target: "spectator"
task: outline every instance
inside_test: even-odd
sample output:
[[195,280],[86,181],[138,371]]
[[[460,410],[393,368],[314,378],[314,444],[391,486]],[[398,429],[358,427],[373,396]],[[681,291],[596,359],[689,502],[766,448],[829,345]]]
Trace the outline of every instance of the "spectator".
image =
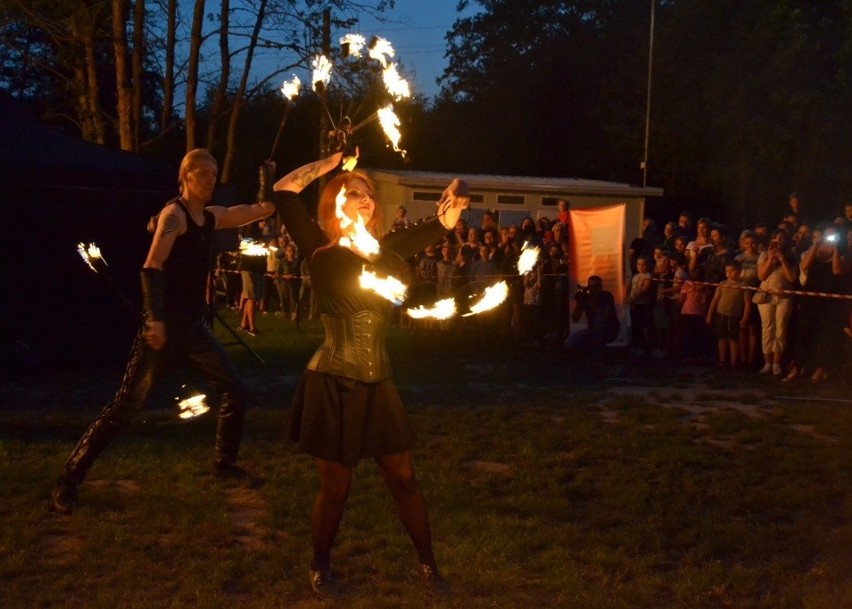
[[567,234],[568,226],[570,222],[570,218],[569,205],[568,201],[564,199],[557,199],[557,210],[556,219],[565,229]]
[[631,346],[636,354],[649,352],[653,344],[653,304],[655,296],[651,279],[649,260],[646,256],[640,256],[637,260],[637,273],[630,279],[624,303],[629,306],[631,327]]
[[[839,359],[842,350],[841,331],[847,320],[847,306],[840,300],[828,297],[803,297],[799,322],[799,352],[796,357],[802,366],[793,365],[784,380],[792,380],[801,375],[804,369],[812,370],[811,381],[818,382],[827,379],[830,371]],[[801,274],[806,278],[804,282],[806,290],[831,294],[843,293],[842,277],[845,272],[845,263],[840,253],[840,235],[835,226],[822,226],[813,232],[813,243],[802,259],[800,264]]]
[[679,326],[678,331],[681,339],[680,348],[684,363],[689,364],[703,363],[706,349],[706,331],[705,320],[708,306],[707,297],[708,290],[703,284],[702,268],[698,267],[688,271],[690,279],[683,283],[679,299],[680,309]]
[[613,293],[603,290],[603,281],[599,276],[593,275],[588,278],[587,285],[578,287],[574,297],[575,302],[571,314],[571,320],[576,324],[586,315],[587,327],[572,333],[563,343],[563,350],[574,356],[572,363],[586,370],[599,370],[599,363],[605,353],[606,346],[617,338],[620,328]]
[[397,208],[395,216],[392,222],[391,231],[394,231],[407,228],[408,227],[407,210],[402,204]]
[[784,221],[789,221],[788,219],[792,217],[792,223],[797,227],[806,222],[801,207],[801,199],[798,192],[792,192],[788,197],[788,210],[783,214],[782,219]]
[[692,216],[690,212],[686,211],[682,211],[679,215],[677,224],[679,228],[680,234],[687,238],[687,243],[695,238],[692,223]]
[[560,248],[563,254],[566,255],[568,250],[568,231],[566,225],[558,222],[554,222],[551,227],[551,230],[553,234],[553,240]]
[[664,249],[674,252],[675,248],[674,241],[680,234],[678,226],[675,222],[669,222],[664,225],[663,234],[663,241],[662,245]]
[[708,253],[714,247],[710,241],[710,234],[712,226],[712,221],[706,217],[702,217],[697,224],[697,233],[695,239],[687,244],[686,249],[686,254],[689,261],[689,267],[691,271],[704,261],[704,255]]
[[717,338],[718,356],[718,367],[725,368],[729,363],[732,370],[738,368],[739,342],[740,331],[747,328],[751,311],[751,293],[743,288],[745,284],[740,278],[741,267],[737,261],[730,261],[725,266],[726,279],[721,282],[716,289],[706,316],[706,322],[708,326],[712,327]]
[[539,335],[540,307],[541,263],[537,263],[532,270],[524,275],[523,280],[523,306],[521,312],[521,324],[523,329],[522,334],[527,343],[533,345],[538,344]]
[[[660,250],[660,256],[656,263],[654,271],[652,275],[655,298],[653,306],[653,316],[655,343],[653,355],[658,359],[662,359],[669,353],[670,337],[670,327],[669,323],[670,315],[669,309],[673,304],[668,291],[672,286],[675,268],[672,262],[673,254],[668,251]],[[655,253],[659,248],[655,248]]]
[[483,234],[488,231],[495,230],[495,231],[499,230],[497,219],[497,215],[495,211],[488,209],[483,212],[483,215],[481,225],[481,229]]
[[796,264],[792,256],[787,235],[784,231],[776,230],[770,241],[768,250],[761,253],[758,262],[758,277],[761,281],[758,292],[752,299],[757,303],[762,325],[762,348],[764,356],[764,365],[759,373],[782,376],[781,360],[787,341],[787,328],[792,308],[791,296],[782,292],[790,289],[796,277]]
[[[740,278],[747,287],[756,288],[759,284],[757,265],[759,257],[754,236],[748,230],[746,235],[742,240],[742,252],[734,258],[739,263],[741,271]],[[756,310],[752,310],[749,317],[749,322],[746,328],[742,329],[740,333],[740,360],[745,368],[753,369],[756,360],[758,339],[761,325],[760,317]]]
[[717,283],[723,280],[726,275],[725,267],[727,263],[733,260],[733,256],[728,247],[726,230],[720,224],[712,228],[710,232],[710,241],[712,249],[704,249],[704,280],[711,283]]

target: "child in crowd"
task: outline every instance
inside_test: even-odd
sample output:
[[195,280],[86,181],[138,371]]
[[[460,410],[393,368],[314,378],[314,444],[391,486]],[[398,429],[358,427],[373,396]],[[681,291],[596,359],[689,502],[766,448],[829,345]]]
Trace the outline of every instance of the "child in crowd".
[[691,364],[703,363],[706,338],[704,322],[707,312],[706,288],[701,283],[703,277],[701,266],[689,270],[689,279],[682,284],[680,295],[681,310],[679,320],[681,343],[681,352],[684,358],[684,363]]
[[740,279],[741,265],[735,261],[730,261],[725,266],[725,273],[726,279],[720,282],[715,291],[706,316],[706,324],[712,327],[717,338],[718,348],[718,367],[722,368],[727,367],[728,362],[733,370],[738,367],[739,353],[739,337],[741,329],[747,329],[751,312],[751,291],[743,289],[745,283]]
[[[654,252],[656,263],[653,274],[654,286],[656,293],[655,302],[653,306],[653,319],[655,331],[655,348],[653,354],[657,359],[662,359],[669,354],[670,334],[669,316],[668,311],[671,301],[668,297],[667,289],[671,288],[674,277],[674,271],[672,263],[672,255],[669,251],[656,248]],[[661,250],[658,258],[657,249]]]
[[631,329],[631,346],[635,354],[644,354],[650,352],[653,345],[653,305],[656,294],[653,287],[649,258],[645,256],[639,256],[636,261],[637,271],[632,277],[628,285],[624,303],[629,306]]

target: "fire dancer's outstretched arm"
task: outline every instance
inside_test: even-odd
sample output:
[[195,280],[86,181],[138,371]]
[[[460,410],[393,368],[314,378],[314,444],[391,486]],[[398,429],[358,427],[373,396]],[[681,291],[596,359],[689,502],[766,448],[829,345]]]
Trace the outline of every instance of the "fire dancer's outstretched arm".
[[337,152],[323,159],[309,163],[294,170],[284,176],[275,183],[273,187],[273,191],[287,191],[295,193],[299,193],[303,190],[313,181],[319,177],[328,173],[335,169],[340,163],[343,156],[343,152]]
[[264,203],[227,210],[223,208],[205,209],[212,198],[218,174],[218,163],[206,149],[195,149],[184,155],[178,173],[180,196],[166,203],[153,225],[152,241],[141,271],[141,281],[144,300],[145,322],[134,342],[121,384],[116,394],[82,436],[66,463],[51,493],[54,508],[61,513],[71,513],[77,502],[78,488],[97,457],[143,407],[152,389],[164,371],[182,367],[201,375],[218,394],[219,411],[212,465],[215,475],[233,478],[246,477],[247,473],[236,465],[248,397],[247,390],[225,352],[215,339],[207,322],[208,307],[207,292],[215,229],[247,222],[272,212],[271,204]]
[[275,207],[273,203],[269,201],[262,201],[254,204],[246,204],[229,207],[215,206],[210,206],[205,208],[216,216],[216,229],[234,228],[245,225],[270,216],[275,212]]

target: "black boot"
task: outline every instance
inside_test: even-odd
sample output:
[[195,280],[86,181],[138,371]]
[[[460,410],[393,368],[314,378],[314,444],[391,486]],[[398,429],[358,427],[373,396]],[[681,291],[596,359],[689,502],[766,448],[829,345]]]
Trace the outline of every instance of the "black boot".
[[77,484],[71,482],[63,475],[58,478],[56,483],[52,490],[51,494],[54,510],[59,513],[64,514],[71,514],[76,507],[78,502],[78,495]]
[[246,472],[236,465],[240,445],[243,433],[246,397],[246,391],[241,386],[222,395],[218,418],[213,464],[214,472],[219,476],[239,479],[247,476]]
[[118,434],[122,426],[112,421],[102,413],[89,427],[76,445],[63,470],[51,492],[54,510],[63,514],[70,514],[77,504],[78,494],[77,486],[82,482],[91,466],[102,451]]

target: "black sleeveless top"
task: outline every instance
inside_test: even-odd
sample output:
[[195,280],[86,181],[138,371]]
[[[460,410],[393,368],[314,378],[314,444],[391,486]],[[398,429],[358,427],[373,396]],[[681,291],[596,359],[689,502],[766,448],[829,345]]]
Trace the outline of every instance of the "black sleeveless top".
[[203,210],[204,226],[199,226],[193,221],[192,216],[182,199],[178,198],[168,203],[176,202],[186,214],[187,231],[177,237],[171,252],[163,267],[165,278],[164,303],[166,322],[188,322],[203,318],[207,311],[206,291],[208,275],[212,267],[213,243],[213,233],[215,229],[215,216],[207,210]]

